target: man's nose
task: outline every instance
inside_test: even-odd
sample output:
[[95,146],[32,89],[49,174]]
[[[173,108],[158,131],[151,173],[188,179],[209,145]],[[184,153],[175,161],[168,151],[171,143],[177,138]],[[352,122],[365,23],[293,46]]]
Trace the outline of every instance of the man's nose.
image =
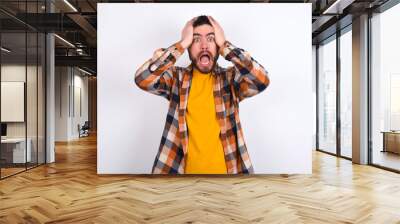
[[201,44],[201,46],[200,46],[202,50],[207,50],[208,49],[208,45],[206,41],[202,41]]

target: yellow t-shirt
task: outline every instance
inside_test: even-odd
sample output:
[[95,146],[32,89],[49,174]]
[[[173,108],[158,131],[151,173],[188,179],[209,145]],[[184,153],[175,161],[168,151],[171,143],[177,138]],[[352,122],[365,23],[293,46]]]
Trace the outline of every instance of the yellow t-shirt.
[[223,148],[220,138],[220,129],[217,118],[216,113],[213,92],[213,82],[215,78],[212,74],[204,74],[195,69],[194,69],[188,100],[186,116],[186,121],[188,128],[188,153],[186,159],[185,174],[226,174],[227,172]]

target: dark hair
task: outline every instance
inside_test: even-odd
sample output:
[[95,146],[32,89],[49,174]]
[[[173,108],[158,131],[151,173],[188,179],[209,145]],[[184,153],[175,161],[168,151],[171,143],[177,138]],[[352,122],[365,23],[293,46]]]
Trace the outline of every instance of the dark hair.
[[212,25],[210,21],[207,16],[203,15],[202,15],[200,16],[199,16],[194,20],[193,25],[194,28],[198,26],[204,25],[205,24],[212,26]]

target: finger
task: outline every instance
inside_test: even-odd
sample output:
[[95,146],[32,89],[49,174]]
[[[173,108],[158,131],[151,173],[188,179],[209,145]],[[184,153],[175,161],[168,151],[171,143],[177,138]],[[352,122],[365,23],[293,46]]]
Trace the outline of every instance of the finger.
[[211,16],[210,15],[211,20],[213,23],[217,23],[215,19]]
[[210,21],[213,27],[219,27],[219,25],[217,21],[212,17],[210,15]]
[[193,20],[190,20],[186,22],[185,27],[187,27],[193,23],[191,21]]
[[197,17],[193,17],[195,18],[192,18],[189,22],[192,26],[194,22],[197,18]]
[[212,17],[210,16],[208,16],[209,21],[212,23],[213,26],[214,22],[214,21]]

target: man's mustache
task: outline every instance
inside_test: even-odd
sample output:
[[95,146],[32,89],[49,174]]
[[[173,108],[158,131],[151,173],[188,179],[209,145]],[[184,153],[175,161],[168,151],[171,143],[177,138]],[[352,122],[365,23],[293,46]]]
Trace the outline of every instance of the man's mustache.
[[212,55],[212,53],[208,51],[203,51],[199,53],[197,57],[200,58],[203,56],[208,56],[210,60],[213,58]]

